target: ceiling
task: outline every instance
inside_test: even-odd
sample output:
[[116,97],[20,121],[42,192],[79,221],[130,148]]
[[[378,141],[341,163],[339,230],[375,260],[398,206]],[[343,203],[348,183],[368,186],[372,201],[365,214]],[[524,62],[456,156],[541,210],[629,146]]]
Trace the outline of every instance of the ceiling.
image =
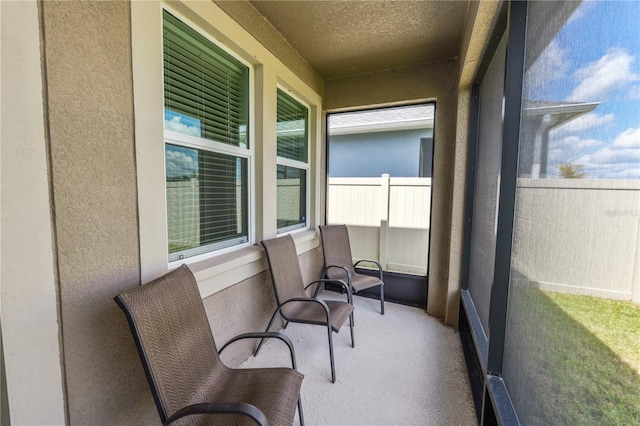
[[347,76],[420,64],[458,56],[469,0],[444,1],[440,0],[355,1],[315,0],[274,1],[252,0],[252,4],[287,40],[291,45],[323,78],[328,80]]

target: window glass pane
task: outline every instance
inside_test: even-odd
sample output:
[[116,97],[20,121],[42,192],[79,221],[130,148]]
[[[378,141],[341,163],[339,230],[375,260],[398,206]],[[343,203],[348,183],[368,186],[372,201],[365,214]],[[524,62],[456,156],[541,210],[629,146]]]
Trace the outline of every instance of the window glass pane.
[[166,11],[164,11],[164,29],[163,33],[164,69],[165,129],[240,147],[248,147],[247,133],[248,125],[248,96],[249,74],[248,68],[202,35]]
[[246,159],[218,153],[166,144],[167,211],[170,260],[176,260],[220,248],[248,241],[248,227],[247,196],[248,184]]
[[278,88],[277,95],[277,155],[283,158],[295,160],[306,163],[308,158],[307,154],[308,136],[308,109],[290,96]]
[[474,194],[469,281],[469,290],[486,335],[489,335],[489,319],[490,297],[494,274],[495,251],[496,243],[498,198],[502,145],[502,115],[506,50],[506,37],[503,37],[494,55],[480,87],[479,118],[479,135],[478,140],[476,176]]
[[293,226],[302,227],[306,226],[306,170],[281,165],[277,165],[277,225],[278,229],[288,228]]
[[529,6],[519,165],[503,376],[522,424],[640,424],[640,71],[639,2],[589,2],[532,2]]

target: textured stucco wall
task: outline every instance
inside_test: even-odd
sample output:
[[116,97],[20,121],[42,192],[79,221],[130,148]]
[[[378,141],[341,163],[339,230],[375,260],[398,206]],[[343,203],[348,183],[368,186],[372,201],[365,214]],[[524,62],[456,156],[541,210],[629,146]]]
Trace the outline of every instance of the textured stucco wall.
[[492,0],[480,2],[472,1],[469,6],[465,28],[460,50],[460,76],[458,94],[456,137],[452,187],[450,248],[445,323],[454,326],[458,326],[459,306],[459,297],[461,285],[461,273],[464,236],[464,217],[467,171],[468,167],[467,161],[469,138],[469,119],[471,99],[471,86],[476,74],[492,30],[497,18],[501,2]]
[[[219,348],[233,336],[247,332],[264,331],[277,305],[268,269],[262,273],[226,289],[204,300],[205,305],[214,338]],[[299,262],[305,284],[320,278],[323,266],[322,250],[318,247],[299,256]],[[251,356],[258,341],[247,340],[237,342],[225,349],[222,359],[230,366],[237,366]],[[270,331],[278,331],[283,325],[281,321],[276,321]]]
[[430,100],[436,102],[434,138],[433,202],[432,207],[428,301],[427,312],[439,318],[445,318],[446,308],[449,260],[453,167],[456,139],[456,120],[458,73],[458,61],[453,59],[423,65],[327,81],[325,88],[325,109],[329,111],[364,108],[368,107]]
[[[157,413],[124,316],[112,300],[113,296],[140,284],[140,254],[134,131],[130,4],[126,2],[44,2],[43,6],[44,50],[46,65],[47,108],[50,126],[51,174],[55,212],[54,225],[57,236],[55,243],[58,261],[68,419],[71,424],[148,424],[158,422]],[[232,336],[243,332],[264,329],[276,304],[267,272],[263,272],[205,299],[205,305],[217,342],[222,343]],[[306,281],[319,277],[322,259],[317,248],[299,257]],[[251,353],[250,344],[238,344],[225,353],[232,365],[241,362]],[[299,64],[294,68],[301,74],[309,73]]]
[[220,0],[214,0],[217,5],[269,50],[272,54],[282,62],[303,81],[310,86],[313,90],[322,95],[324,91],[324,81],[320,75],[316,72],[267,20],[247,0],[238,1]]
[[117,294],[140,283],[140,276],[132,97],[130,7],[128,2],[43,2],[43,13],[47,95],[50,131],[51,167],[59,277],[65,370],[67,387],[68,421],[72,424],[139,424],[155,420],[152,402],[124,317],[111,298]]

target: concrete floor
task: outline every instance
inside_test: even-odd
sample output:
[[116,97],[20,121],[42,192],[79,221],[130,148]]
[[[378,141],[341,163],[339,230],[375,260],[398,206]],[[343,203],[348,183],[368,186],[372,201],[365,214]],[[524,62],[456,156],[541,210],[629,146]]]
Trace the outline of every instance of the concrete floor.
[[[326,327],[291,324],[283,331],[294,343],[299,371],[305,375],[302,388],[303,411],[307,425],[471,425],[477,424],[458,332],[426,314],[424,310],[390,303],[385,304],[386,315],[379,315],[380,301],[355,296],[355,348],[351,348],[348,323],[338,334],[334,333],[334,343],[337,381],[332,385]],[[282,343],[272,339],[263,346],[257,358],[251,358],[241,367],[290,366],[288,352]],[[325,291],[320,297],[326,299],[340,299],[341,295]]]

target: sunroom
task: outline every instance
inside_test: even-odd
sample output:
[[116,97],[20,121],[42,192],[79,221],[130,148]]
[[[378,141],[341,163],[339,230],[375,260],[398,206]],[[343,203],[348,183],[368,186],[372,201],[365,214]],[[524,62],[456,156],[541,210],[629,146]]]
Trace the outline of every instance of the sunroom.
[[[560,1],[398,1],[177,1],[65,2],[44,1],[0,2],[2,57],[1,260],[2,424],[155,424],[158,417],[125,320],[112,297],[151,280],[185,262],[194,273],[217,343],[244,332],[264,330],[275,304],[261,240],[292,235],[305,281],[321,277],[323,265],[319,226],[331,223],[330,118],[340,113],[425,105],[433,109],[430,179],[427,208],[428,225],[405,230],[426,229],[428,242],[420,269],[398,272],[386,261],[389,295],[409,281],[415,300],[388,300],[429,321],[424,327],[455,335],[455,346],[437,340],[427,343],[448,351],[427,366],[437,372],[448,358],[461,360],[466,370],[459,382],[463,397],[479,424],[639,424],[640,420],[640,43],[636,33],[640,10],[638,2]],[[346,410],[331,418],[308,417],[308,424],[389,424],[389,418],[356,419]],[[253,344],[230,348],[229,363],[239,365],[250,360]],[[449,387],[423,387],[416,397],[436,392],[443,401],[453,397]],[[407,377],[407,372],[389,358],[385,377]],[[356,296],[356,311],[375,311],[376,301]],[[443,416],[418,421],[398,420],[396,424],[444,424]],[[373,319],[380,324],[393,325],[392,311]],[[392,414],[397,407],[373,400]],[[379,235],[393,225],[380,220]],[[359,224],[347,222],[356,240]],[[412,359],[433,361],[419,351]]]

